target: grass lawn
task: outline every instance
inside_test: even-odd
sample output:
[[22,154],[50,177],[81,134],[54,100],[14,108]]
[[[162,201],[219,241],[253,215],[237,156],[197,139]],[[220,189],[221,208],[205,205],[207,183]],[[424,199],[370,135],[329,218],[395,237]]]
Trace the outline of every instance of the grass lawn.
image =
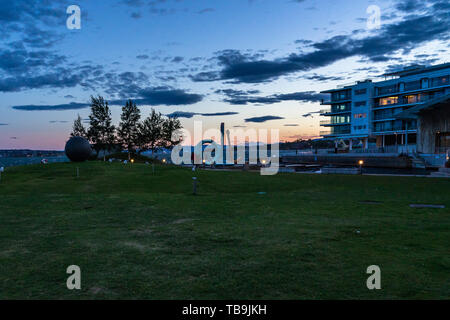
[[[0,183],[0,299],[306,299],[450,299],[450,180],[426,178],[289,174],[262,176],[256,173],[207,171],[196,171],[169,166],[157,166],[155,176],[150,167],[143,164],[128,165],[93,162],[80,164],[55,164],[8,168]],[[82,289],[71,291],[66,288],[66,267],[74,264],[81,267]],[[368,265],[380,265],[382,290],[368,290],[366,285]],[[417,209],[408,207],[410,203],[444,204],[447,209]],[[199,195],[192,196],[192,178],[194,174],[199,178]],[[77,165],[80,169],[80,179],[74,177]],[[367,200],[381,203],[360,203]]]

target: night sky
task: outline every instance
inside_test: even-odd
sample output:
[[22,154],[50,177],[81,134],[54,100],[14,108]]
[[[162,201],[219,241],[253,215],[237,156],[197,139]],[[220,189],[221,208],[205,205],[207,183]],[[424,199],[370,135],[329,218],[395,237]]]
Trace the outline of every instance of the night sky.
[[[0,148],[63,149],[77,114],[86,119],[89,113],[88,102],[91,95],[103,95],[112,105],[114,121],[118,123],[123,101],[129,98],[135,99],[145,117],[152,107],[164,114],[179,115],[184,127],[191,130],[193,121],[202,121],[205,129],[219,126],[224,121],[227,127],[278,128],[282,140],[319,137],[320,90],[368,78],[381,81],[375,76],[415,63],[428,65],[449,62],[450,18],[450,0],[355,1],[341,0],[95,0],[0,0]],[[81,9],[81,30],[71,30],[66,27],[68,5],[78,5]],[[381,11],[381,26],[375,29],[367,27],[367,7],[377,5]]]

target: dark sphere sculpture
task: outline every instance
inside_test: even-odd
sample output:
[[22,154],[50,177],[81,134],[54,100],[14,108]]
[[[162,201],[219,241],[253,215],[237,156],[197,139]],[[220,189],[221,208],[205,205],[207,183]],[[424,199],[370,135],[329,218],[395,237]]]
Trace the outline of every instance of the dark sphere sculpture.
[[90,145],[86,138],[76,136],[78,137],[73,137],[68,140],[65,147],[65,152],[68,158],[73,162],[83,162],[87,160],[90,156],[92,152],[91,146]]

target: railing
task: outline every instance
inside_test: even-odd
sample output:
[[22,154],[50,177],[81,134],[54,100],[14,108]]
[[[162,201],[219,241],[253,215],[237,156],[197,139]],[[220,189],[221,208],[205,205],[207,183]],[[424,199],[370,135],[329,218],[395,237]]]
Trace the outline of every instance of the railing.
[[375,90],[375,96],[390,94],[395,94],[404,92],[413,91],[424,89],[428,89],[432,88],[443,87],[450,85],[450,83],[445,81],[441,81],[439,82],[437,81],[436,83],[430,82],[428,87],[424,87],[420,86],[416,87],[416,89],[412,88],[404,88],[404,90],[400,91],[400,89],[398,85],[394,88],[382,87],[376,87]]
[[409,99],[405,98],[401,99],[396,103],[392,104],[381,105],[378,103],[374,105],[374,108],[393,107],[391,106],[406,105],[411,104],[422,103],[438,98],[444,95],[445,94],[440,93],[438,94],[436,94],[432,97],[425,96],[421,97],[417,97],[413,99]]
[[326,109],[320,110],[321,115],[322,114],[332,114],[347,113],[351,112],[351,108],[349,108],[342,110],[332,110],[332,108],[328,108],[330,109]]
[[416,152],[416,144],[409,144],[407,145],[393,145],[382,147],[373,147],[366,149],[354,149],[350,152],[355,153],[392,153],[396,154],[403,153],[407,153],[407,154]]
[[391,114],[387,115],[375,115],[373,119],[373,120],[377,121],[378,120],[391,120],[395,119],[395,115],[394,114]]
[[351,134],[350,133],[350,129],[346,130],[341,130],[337,131],[333,130],[324,131],[320,131],[320,136],[335,135]]
[[350,124],[350,120],[343,122],[338,122],[328,119],[330,120],[324,120],[320,121],[320,124],[321,126],[326,125],[346,125]]
[[[375,127],[373,130],[374,133],[393,132],[396,131],[406,131],[406,126],[391,126],[393,127],[377,128]],[[417,125],[413,125],[415,126],[408,126],[408,131],[415,130],[417,130]]]

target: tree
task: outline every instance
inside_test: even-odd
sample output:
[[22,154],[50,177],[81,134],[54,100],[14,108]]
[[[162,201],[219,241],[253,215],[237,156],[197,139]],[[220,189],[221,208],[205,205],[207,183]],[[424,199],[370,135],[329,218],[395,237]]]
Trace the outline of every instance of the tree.
[[78,118],[74,121],[73,128],[73,130],[71,134],[70,133],[71,137],[80,137],[87,138],[87,132],[85,128],[82,123],[82,120],[79,114],[78,113]]
[[[182,138],[183,137],[179,134],[179,130],[183,128],[179,119],[175,117],[170,117],[166,119],[165,119],[162,126],[162,138],[160,144],[162,146],[166,148],[171,148],[177,145],[183,141]],[[177,134],[178,132],[178,138],[173,134]]]
[[130,159],[130,154],[138,143],[139,133],[138,123],[141,117],[139,108],[130,100],[128,100],[122,110],[121,121],[118,128],[118,140],[121,145],[128,150]]
[[88,135],[89,139],[92,143],[98,157],[100,150],[111,150],[115,142],[115,128],[113,124],[112,126],[111,112],[108,105],[108,102],[104,100],[104,98],[100,96],[96,97],[91,96],[91,114],[89,115],[90,123],[90,127],[88,131]]
[[161,113],[157,113],[153,108],[151,113],[143,122],[139,124],[139,132],[138,145],[141,150],[151,150],[153,155],[154,150],[156,146],[158,146],[162,138],[163,134],[163,126],[164,120],[162,117]]

